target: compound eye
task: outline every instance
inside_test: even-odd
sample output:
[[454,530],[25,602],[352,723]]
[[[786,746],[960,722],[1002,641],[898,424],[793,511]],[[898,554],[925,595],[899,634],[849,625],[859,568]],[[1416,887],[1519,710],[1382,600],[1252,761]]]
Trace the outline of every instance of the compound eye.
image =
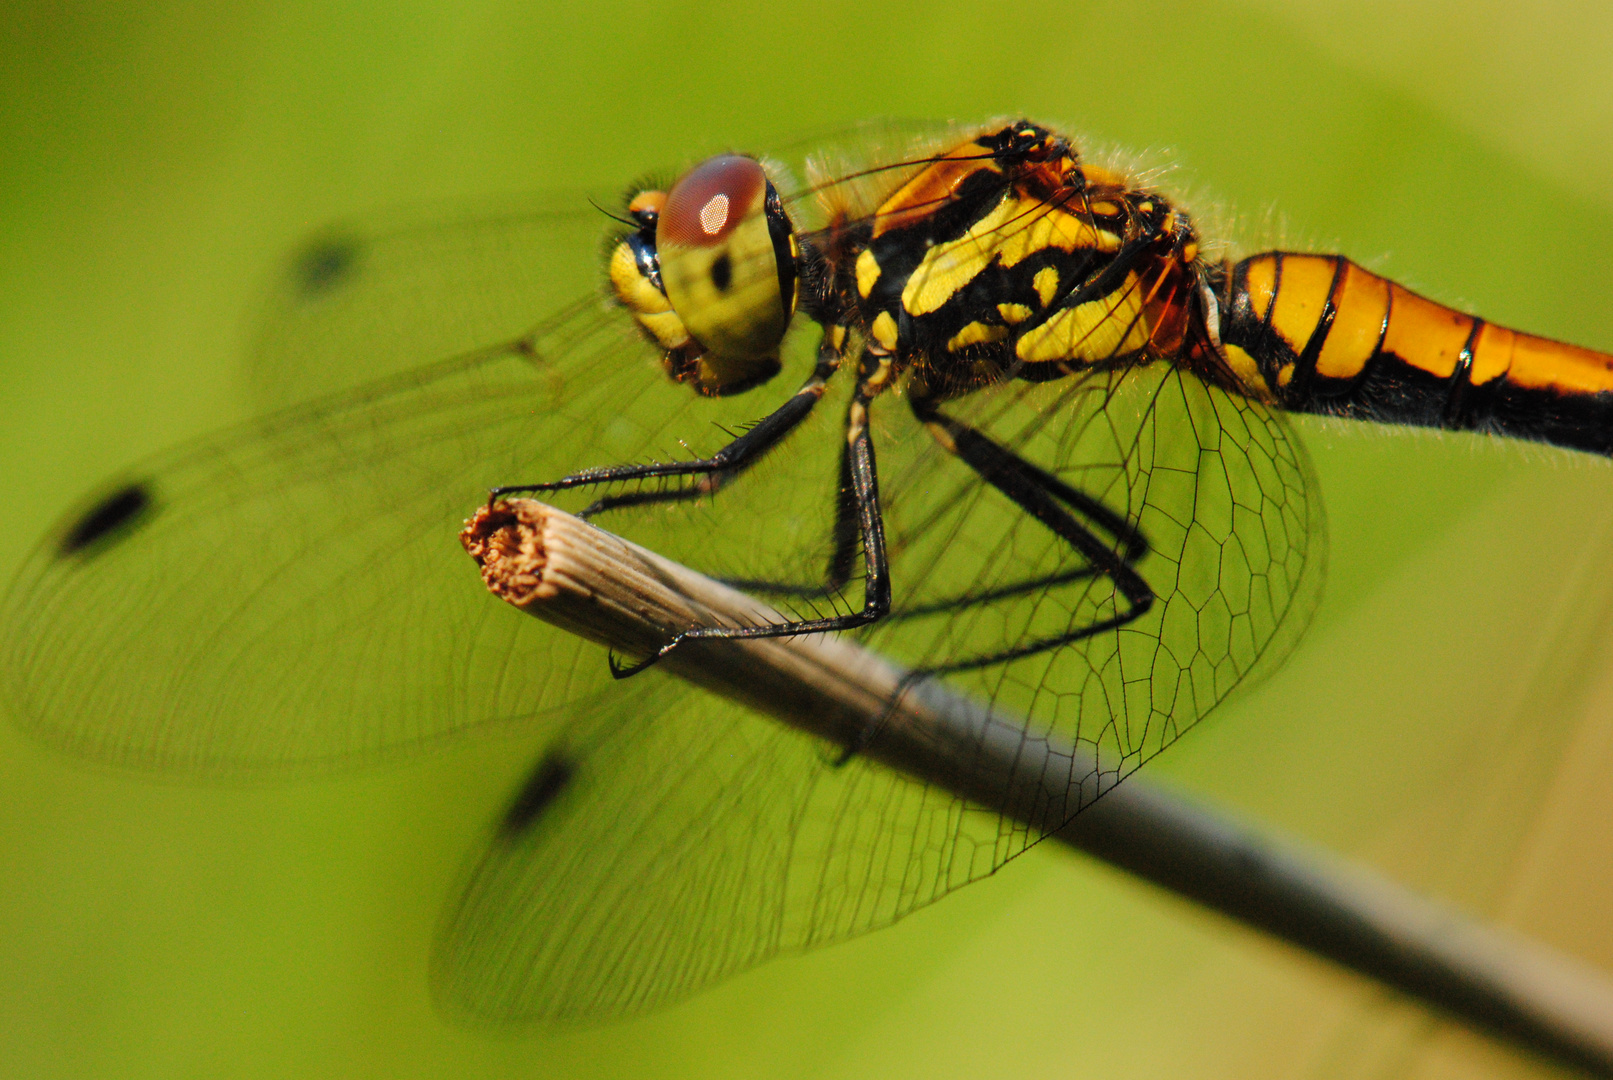
[[667,194],[656,225],[656,242],[667,298],[692,336],[704,349],[702,381],[717,390],[755,381],[776,369],[778,348],[796,304],[795,246],[791,227],[776,193],[760,164],[747,156],[725,155],[707,160],[680,179]]
[[708,160],[685,174],[668,193],[662,210],[659,240],[689,246],[709,246],[723,242],[749,214],[761,213],[768,181],[760,163],[746,156],[723,155]]

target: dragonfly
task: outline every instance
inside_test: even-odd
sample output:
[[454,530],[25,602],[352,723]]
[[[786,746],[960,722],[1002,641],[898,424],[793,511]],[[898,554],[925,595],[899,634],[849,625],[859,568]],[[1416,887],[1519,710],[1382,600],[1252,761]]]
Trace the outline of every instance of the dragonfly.
[[[614,1018],[668,1004],[760,962],[877,929],[1006,864],[1283,661],[1306,626],[1320,587],[1326,532],[1317,484],[1289,412],[1471,431],[1613,453],[1613,357],[1500,327],[1422,297],[1340,256],[1274,251],[1234,258],[1154,183],[1092,159],[1057,129],[1021,120],[856,137],[786,158],[725,153],[629,192],[605,223],[603,286],[566,301],[599,215],[516,215],[439,230],[330,235],[310,249],[266,354],[276,379],[302,386],[364,362],[390,369],[137,464],[68,511],[20,570],[0,610],[0,676],[14,721],[46,744],[93,760],[207,780],[315,773],[387,761],[479,732],[524,725],[546,746],[452,903],[433,956],[433,988],[446,1010],[484,1022],[549,1025]],[[668,557],[767,597],[783,621],[744,629],[691,626],[661,651],[698,637],[839,632],[1024,724],[1022,738],[1088,745],[1107,772],[1069,778],[1070,797],[1043,829],[1028,826],[870,762],[866,744],[837,747],[676,682],[645,657],[627,664],[490,600],[456,544],[461,521],[487,494],[541,493]]]

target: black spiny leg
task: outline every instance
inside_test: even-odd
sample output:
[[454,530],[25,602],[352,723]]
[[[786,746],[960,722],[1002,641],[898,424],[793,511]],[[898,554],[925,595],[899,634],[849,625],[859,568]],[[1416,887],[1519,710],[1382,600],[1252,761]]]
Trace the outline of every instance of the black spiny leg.
[[687,640],[765,638],[848,630],[876,621],[889,613],[891,595],[882,516],[879,500],[874,452],[868,425],[868,403],[888,386],[892,373],[891,358],[866,352],[859,366],[858,381],[847,416],[846,443],[843,470],[865,558],[864,604],[860,611],[826,618],[790,621],[762,626],[732,627],[702,626],[682,632],[646,660],[624,668],[612,660],[612,673],[622,679],[648,667]]
[[[939,444],[1080,553],[1088,567],[957,599],[960,604],[972,606],[1102,574],[1110,578],[1128,605],[1127,609],[1065,633],[931,668],[911,669],[901,678],[883,717],[866,728],[835,762],[841,766],[868,747],[910,687],[930,677],[992,666],[1057,648],[1126,625],[1149,611],[1156,594],[1131,564],[1148,551],[1146,539],[1133,524],[1084,493],[1011,452],[974,429],[939,412],[935,402],[916,387],[909,386],[910,404],[915,414]],[[1117,552],[1071,515],[1072,508],[1112,537],[1121,550]],[[927,605],[897,618],[938,612],[942,605]]]
[[[914,674],[931,675],[986,667],[1057,648],[1126,625],[1149,611],[1156,594],[1131,564],[1147,552],[1146,542],[1136,527],[1094,499],[994,442],[978,431],[941,413],[932,399],[914,392],[909,401],[915,414],[939,444],[1076,550],[1094,573],[1109,577],[1128,606],[1111,616],[1061,634]],[[1072,509],[1113,537],[1123,550],[1117,552],[1075,518]],[[1085,571],[1057,577],[1077,580]]]
[[[1112,538],[1120,559],[1127,564],[1134,564],[1148,553],[1148,541],[1137,526],[1093,497],[1067,484],[1056,476],[1022,459],[1018,459],[1029,476],[1067,505],[1078,511],[1089,525]],[[967,592],[922,604],[895,609],[889,617],[893,622],[958,611],[1016,597],[1040,592],[1097,576],[1104,572],[1091,564],[979,592]]]
[[577,514],[584,519],[611,509],[696,499],[716,492],[775,447],[808,416],[825,392],[827,383],[839,366],[840,354],[830,345],[834,334],[826,329],[813,372],[792,397],[746,432],[708,458],[689,461],[591,468],[548,483],[496,487],[490,491],[489,503],[509,495],[559,490],[617,482],[628,482],[661,477],[699,475],[697,483],[671,491],[635,492],[602,497]]

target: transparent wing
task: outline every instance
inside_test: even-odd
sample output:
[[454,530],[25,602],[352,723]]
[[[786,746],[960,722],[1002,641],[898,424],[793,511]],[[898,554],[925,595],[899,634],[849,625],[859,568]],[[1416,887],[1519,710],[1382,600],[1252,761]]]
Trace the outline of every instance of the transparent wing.
[[247,382],[260,411],[283,407],[519,336],[544,314],[558,310],[599,277],[601,239],[609,222],[594,206],[610,206],[617,200],[583,192],[550,192],[467,209],[398,214],[326,227],[304,241],[276,274],[259,316],[259,328],[247,357]]
[[[579,662],[584,647],[490,601],[456,539],[458,527],[491,485],[557,476],[598,462],[679,458],[710,451],[771,406],[762,399],[702,401],[660,375],[655,359],[590,297],[521,340],[267,417],[144,464],[71,515],[25,564],[0,610],[0,660],[8,709],[35,735],[78,754],[129,765],[200,774],[257,773],[362,761],[470,726],[538,712],[608,682],[602,657]],[[737,563],[748,544],[768,551],[760,516],[717,521],[707,508],[683,507],[680,514],[640,515],[634,538],[690,554],[671,532],[706,525],[705,549]],[[132,520],[91,543],[85,541],[125,510]],[[831,497],[833,473],[816,486]]]
[[[869,644],[916,668],[942,670],[959,689],[1029,721],[1026,737],[1090,743],[1129,771],[1167,745],[1238,687],[1280,661],[1303,629],[1318,596],[1326,535],[1308,460],[1283,420],[1258,403],[1214,387],[1164,361],[1040,385],[1017,384],[961,402],[949,411],[1134,524],[1148,547],[1134,565],[1155,597],[1149,612],[1118,630],[1040,650],[1034,648],[1111,617],[1122,604],[1112,581],[960,463],[935,452],[918,429],[893,438],[880,466],[894,493],[886,514],[898,553],[892,573],[905,583],[894,619],[867,632]],[[1018,650],[1027,654],[998,664],[979,661]]]
[[550,796],[537,817],[499,830],[442,929],[434,965],[435,986],[454,1012],[497,1024],[549,1024],[614,1017],[663,1005],[777,954],[834,941],[887,923],[991,868],[996,816],[966,811],[948,794],[857,759],[837,768],[834,748],[702,692],[682,693],[671,706],[658,688],[569,729],[535,775]]
[[[500,212],[447,224],[355,226],[325,230],[294,259],[271,300],[251,368],[261,402],[330,394],[142,464],[73,511],[23,568],[0,609],[0,675],[21,726],[72,752],[130,765],[208,775],[298,770],[368,759],[467,727],[537,711],[596,677],[596,667],[574,674],[577,645],[499,618],[455,547],[456,528],[490,486],[555,478],[580,468],[644,459],[675,460],[712,452],[790,393],[784,381],[740,398],[704,402],[669,382],[620,314],[590,296],[564,305],[555,298],[599,277],[602,215],[582,196],[546,196]],[[750,554],[763,560],[819,531],[805,500],[765,525],[752,514],[749,536],[708,509],[687,504],[627,521],[634,538],[741,572]],[[802,451],[787,462],[802,489],[832,498],[834,470]],[[137,523],[88,546],[78,541],[128,513]],[[561,314],[532,330],[535,316],[558,308]]]
[[[551,1023],[618,1016],[664,1004],[765,959],[873,930],[995,870],[1045,833],[858,758],[834,765],[841,750],[701,693],[663,699],[658,689],[594,716],[576,716],[537,775],[544,799],[498,831],[443,928],[435,963],[439,989],[454,1010],[491,1023]],[[1138,524],[1151,546],[1136,565],[1158,598],[1151,612],[1124,629],[943,676],[955,689],[1026,719],[1022,738],[1087,746],[1109,772],[1072,779],[1071,815],[1174,740],[1228,695],[1280,660],[1305,624],[1318,586],[1324,532],[1306,460],[1278,417],[1163,363],[1035,388],[1005,387],[957,407],[971,422]],[[1114,611],[1114,586],[930,441],[899,402],[886,401],[878,420],[898,611],[862,635],[869,644],[914,666],[942,670],[1067,633]],[[737,483],[761,492],[776,476]],[[747,536],[743,513],[727,519]]]

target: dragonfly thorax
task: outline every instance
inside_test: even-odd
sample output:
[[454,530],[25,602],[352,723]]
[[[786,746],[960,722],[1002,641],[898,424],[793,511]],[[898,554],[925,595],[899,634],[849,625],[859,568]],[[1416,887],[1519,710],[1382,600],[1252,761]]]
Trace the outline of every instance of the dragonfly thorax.
[[1200,271],[1197,235],[1188,216],[1156,192],[1140,187],[1116,171],[1084,163],[1068,140],[1038,125],[1022,121],[984,132],[932,159],[858,223],[864,241],[849,250],[842,272],[872,347],[922,371],[933,388],[962,392],[1002,378],[1054,379],[1084,367],[1127,363],[1175,353],[1198,312]]
[[793,228],[773,184],[756,160],[736,154],[713,157],[686,173],[667,192],[641,191],[628,205],[636,230],[621,238],[610,257],[609,275],[617,300],[630,311],[643,332],[666,353],[667,371],[676,381],[690,381],[699,392],[711,395],[737,393],[767,380],[779,371],[779,348],[798,301],[797,250]]

